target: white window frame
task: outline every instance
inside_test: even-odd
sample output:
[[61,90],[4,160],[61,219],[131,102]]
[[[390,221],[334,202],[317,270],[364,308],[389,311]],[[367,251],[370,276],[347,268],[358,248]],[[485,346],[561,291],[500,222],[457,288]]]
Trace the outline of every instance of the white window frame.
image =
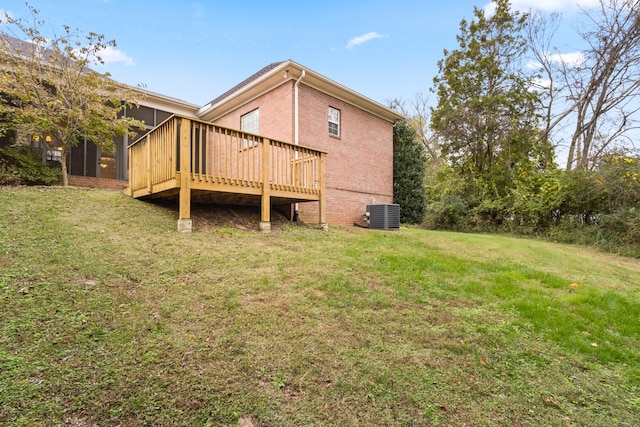
[[[240,117],[240,129],[244,132],[255,134],[259,134],[259,108],[257,108],[245,114]],[[244,148],[248,148],[253,146],[257,144],[254,140],[246,138],[244,140]]]
[[242,115],[240,119],[241,123],[240,124],[240,129],[245,132],[255,134],[259,134],[259,109],[255,109]]
[[328,109],[328,132],[330,136],[340,137],[341,130],[340,121],[341,112],[339,109],[329,106]]

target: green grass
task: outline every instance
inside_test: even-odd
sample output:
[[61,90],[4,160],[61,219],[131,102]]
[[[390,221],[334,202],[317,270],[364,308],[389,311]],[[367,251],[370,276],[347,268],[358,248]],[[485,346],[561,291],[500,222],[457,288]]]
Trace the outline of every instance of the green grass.
[[0,425],[17,426],[151,425],[156,426],[232,426],[248,415],[262,426],[337,425],[547,425],[632,426],[640,424],[640,261],[603,254],[590,249],[508,237],[434,232],[406,228],[391,232],[332,227],[328,232],[283,224],[267,235],[227,225],[210,226],[196,218],[195,233],[177,234],[174,209],[131,200],[120,193],[66,188],[1,188],[0,203]]

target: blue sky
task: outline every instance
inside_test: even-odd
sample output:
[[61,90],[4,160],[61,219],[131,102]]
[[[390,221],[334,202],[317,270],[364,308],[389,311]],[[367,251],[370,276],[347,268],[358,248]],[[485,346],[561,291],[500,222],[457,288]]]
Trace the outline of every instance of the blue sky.
[[[173,1],[121,0],[31,0],[30,4],[41,11],[40,17],[46,21],[45,29],[61,30],[63,23],[85,32],[94,31],[117,41],[117,48],[104,56],[109,62],[99,71],[109,71],[116,80],[132,85],[142,84],[149,90],[201,105],[205,104],[269,63],[291,59],[380,103],[395,98],[410,100],[418,93],[428,95],[444,48],[455,49],[460,19],[471,19],[474,5],[484,8],[490,0],[453,0],[446,1],[410,0],[300,0],[296,1],[216,0]],[[577,10],[576,0],[513,0],[514,6],[526,11],[531,6],[547,11],[562,11],[568,29]],[[0,9],[14,17],[30,18],[23,0],[3,0]],[[575,47],[566,39],[562,52],[570,53]],[[584,5],[593,4],[595,0],[578,0]]]

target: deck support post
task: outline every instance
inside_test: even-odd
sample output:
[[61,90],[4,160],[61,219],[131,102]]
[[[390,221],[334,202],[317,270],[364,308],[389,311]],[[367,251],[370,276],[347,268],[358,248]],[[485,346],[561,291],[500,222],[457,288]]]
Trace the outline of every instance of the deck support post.
[[152,182],[153,178],[152,167],[152,150],[150,138],[145,135],[146,141],[147,154],[146,152],[147,160],[147,168],[146,172],[147,186],[147,190],[148,194],[153,194],[153,186]]
[[261,231],[267,233],[271,231],[270,212],[270,197],[271,183],[270,176],[271,178],[270,164],[271,144],[271,140],[264,137],[262,147],[262,180],[263,178],[261,201],[261,221],[259,227]]
[[190,167],[191,159],[191,152],[190,148],[191,136],[191,131],[190,120],[182,118],[180,124],[179,146],[180,154],[180,176],[179,199],[179,217],[177,227],[180,232],[192,232],[192,221],[190,217],[191,191],[190,185],[191,179]]
[[328,231],[328,225],[326,221],[326,192],[325,188],[326,184],[325,179],[325,161],[326,153],[320,153],[319,164],[319,222],[321,230]]

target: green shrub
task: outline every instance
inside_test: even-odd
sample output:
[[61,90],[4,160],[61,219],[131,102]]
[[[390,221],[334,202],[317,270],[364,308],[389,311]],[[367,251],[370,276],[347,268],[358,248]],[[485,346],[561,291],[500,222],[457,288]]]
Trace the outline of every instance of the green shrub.
[[424,183],[425,179],[426,159],[425,150],[419,141],[415,130],[408,125],[405,120],[394,125],[394,146],[393,171],[394,203],[400,204],[400,219],[402,223],[415,224],[421,223],[425,217],[426,205],[426,196]]
[[510,231],[523,232],[527,234],[538,234],[549,228],[559,216],[567,197],[567,191],[563,171],[555,168],[540,169],[530,168],[518,168],[510,195],[510,204],[508,208],[510,212],[508,224]]
[[424,223],[427,228],[434,229],[462,230],[467,228],[469,220],[469,207],[467,201],[457,194],[443,194],[436,200],[430,201]]
[[628,208],[621,208],[608,215],[603,215],[600,221],[600,227],[602,230],[602,238],[598,245],[606,250],[632,256],[640,257],[640,210],[634,207]]
[[53,168],[43,163],[40,158],[32,153],[27,147],[23,148],[19,147],[0,147],[0,160],[4,161],[6,173],[3,173],[0,169],[0,174],[6,175],[7,179],[15,179],[15,174],[17,174],[20,182],[13,184],[40,185],[51,185],[57,183],[61,178],[61,170]]
[[15,166],[11,165],[6,161],[0,158],[0,185],[18,185],[22,183],[21,179],[17,170]]
[[508,207],[504,198],[495,195],[492,197],[484,197],[471,211],[473,215],[470,220],[472,221],[475,230],[485,230],[490,231],[498,229],[503,226],[507,217]]
[[565,215],[555,224],[545,231],[544,236],[552,241],[593,246],[605,251],[633,257],[640,258],[640,209],[633,207],[619,209],[611,213],[594,215],[586,222],[581,215]]
[[605,155],[598,167],[598,172],[600,177],[598,183],[603,190],[604,196],[603,198],[606,203],[606,208],[611,212],[615,211],[621,208],[640,205],[640,158],[630,156],[624,153],[614,154]]
[[607,183],[601,171],[595,171],[579,169],[564,172],[564,180],[566,188],[565,195],[565,199],[562,205],[562,213],[566,215],[579,215],[582,221],[586,223],[591,223],[597,213],[603,213],[607,212]]

